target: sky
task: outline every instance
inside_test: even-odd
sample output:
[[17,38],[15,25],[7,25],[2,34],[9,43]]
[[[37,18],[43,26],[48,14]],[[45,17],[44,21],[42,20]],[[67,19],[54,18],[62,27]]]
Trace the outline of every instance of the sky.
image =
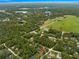
[[0,0],[0,4],[2,1],[3,3],[6,2],[79,2],[79,0]]

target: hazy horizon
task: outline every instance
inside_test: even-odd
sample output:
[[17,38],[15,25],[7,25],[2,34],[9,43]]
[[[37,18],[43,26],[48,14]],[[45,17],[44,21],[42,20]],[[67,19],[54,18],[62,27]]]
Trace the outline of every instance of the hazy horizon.
[[37,2],[42,3],[79,3],[79,0],[0,0],[0,3],[39,3]]
[[55,3],[64,4],[62,3],[69,4],[79,4],[79,2],[66,2],[60,1],[62,2],[0,2],[0,4],[12,4],[19,3],[17,4],[22,3]]

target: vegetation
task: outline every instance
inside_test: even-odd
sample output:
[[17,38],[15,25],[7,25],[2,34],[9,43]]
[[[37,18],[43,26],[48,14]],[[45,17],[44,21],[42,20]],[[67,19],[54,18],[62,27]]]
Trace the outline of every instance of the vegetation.
[[48,28],[55,29],[60,31],[71,32],[79,33],[79,26],[78,22],[79,24],[79,19],[78,21],[79,17],[67,15],[63,16],[65,17],[59,17],[51,20],[47,20],[42,27],[42,28],[46,28],[44,27]]
[[[79,15],[77,14],[78,12],[78,8],[77,11],[72,11],[69,9],[65,10],[67,9],[62,9],[62,11],[59,7],[59,9],[41,9],[37,8],[35,9],[31,8],[27,10],[20,10],[18,7],[17,9],[15,8],[17,10],[12,9],[12,10],[9,9],[4,12],[0,12],[0,59],[41,59],[39,58],[46,59],[50,59],[48,58],[53,59],[51,58],[55,59],[59,58],[64,59],[79,59],[79,22],[78,18],[79,20]],[[28,13],[17,13],[15,12],[19,10],[20,11],[28,11]],[[46,11],[50,11],[51,12],[51,16],[49,13],[45,13]],[[62,35],[63,30],[64,32]],[[72,15],[69,15],[70,13]],[[67,13],[68,15],[66,15]]]

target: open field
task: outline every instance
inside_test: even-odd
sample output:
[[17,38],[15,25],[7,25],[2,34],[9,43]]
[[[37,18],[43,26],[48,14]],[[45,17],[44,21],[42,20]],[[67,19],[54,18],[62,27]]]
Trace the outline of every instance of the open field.
[[79,17],[67,15],[63,16],[65,17],[58,17],[54,19],[50,19],[48,20],[43,24],[42,28],[50,28],[55,29],[61,31],[70,32],[74,32],[79,33]]

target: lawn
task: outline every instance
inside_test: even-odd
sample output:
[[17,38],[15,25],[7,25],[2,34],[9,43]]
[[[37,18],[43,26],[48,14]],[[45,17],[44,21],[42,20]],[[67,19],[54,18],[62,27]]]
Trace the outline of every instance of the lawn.
[[58,17],[54,19],[50,19],[44,22],[44,23],[41,27],[42,29],[47,28],[55,29],[61,31],[70,32],[79,33],[79,17],[78,17],[71,15],[66,15],[63,17]]

